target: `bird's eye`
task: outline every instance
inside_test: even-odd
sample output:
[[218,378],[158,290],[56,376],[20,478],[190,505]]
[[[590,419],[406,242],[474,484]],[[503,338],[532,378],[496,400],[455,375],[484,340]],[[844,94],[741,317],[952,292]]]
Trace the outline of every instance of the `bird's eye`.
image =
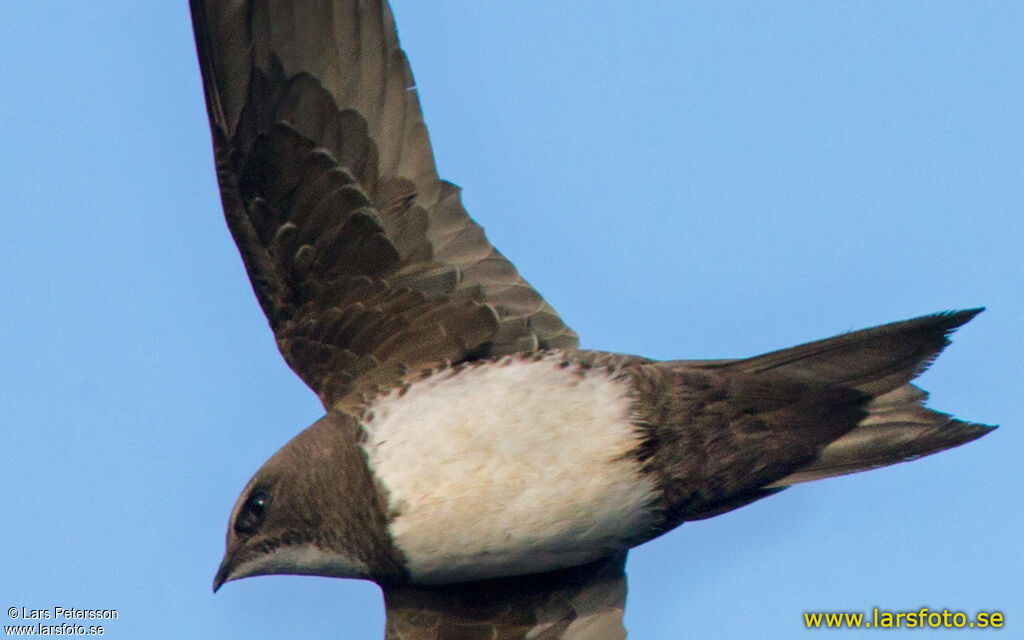
[[244,535],[251,535],[255,533],[263,522],[270,499],[269,493],[261,489],[257,489],[250,494],[240,511],[233,527],[237,533]]

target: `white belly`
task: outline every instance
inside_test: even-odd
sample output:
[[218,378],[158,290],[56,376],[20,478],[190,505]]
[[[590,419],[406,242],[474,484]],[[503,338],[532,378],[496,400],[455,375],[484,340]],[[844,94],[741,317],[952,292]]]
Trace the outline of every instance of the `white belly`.
[[643,476],[635,459],[627,454],[637,446],[635,427],[631,424],[628,380],[617,380],[603,370],[583,371],[552,356],[538,361],[514,356],[498,362],[469,367],[459,372],[444,371],[377,399],[363,424],[367,437],[364,447],[370,467],[387,492],[389,512],[396,514],[389,529],[396,545],[404,553],[414,582],[436,583],[529,573],[580,564],[631,544],[650,526],[649,506],[657,494],[654,484]]

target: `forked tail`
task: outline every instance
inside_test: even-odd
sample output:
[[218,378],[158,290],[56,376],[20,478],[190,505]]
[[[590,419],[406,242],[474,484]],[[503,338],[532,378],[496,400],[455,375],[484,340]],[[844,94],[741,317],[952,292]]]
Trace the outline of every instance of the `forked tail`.
[[765,488],[779,488],[802,482],[862,471],[911,460],[957,446],[983,436],[996,427],[957,420],[947,414],[923,407],[928,393],[908,383],[929,366],[949,341],[950,334],[983,310],[972,310],[935,314],[855,332],[747,359],[724,363],[720,366],[748,373],[775,371],[791,377],[857,389],[874,397],[867,406],[868,414],[856,427],[826,446],[813,461]]

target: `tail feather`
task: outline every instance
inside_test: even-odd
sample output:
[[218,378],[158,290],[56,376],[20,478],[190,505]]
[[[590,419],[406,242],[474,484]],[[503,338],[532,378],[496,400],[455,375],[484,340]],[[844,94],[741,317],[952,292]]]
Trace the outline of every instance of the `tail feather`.
[[950,344],[949,335],[984,309],[977,309],[940,313],[853,332],[750,358],[727,363],[722,365],[749,373],[762,373],[779,369],[787,375],[856,389],[873,396],[878,396],[904,385],[925,371],[945,346]]
[[996,427],[957,420],[947,414],[926,408],[927,393],[908,383],[928,368],[949,341],[949,334],[981,312],[981,308],[930,315],[854,332],[746,359],[711,363],[705,366],[754,374],[775,374],[805,380],[812,384],[826,384],[856,389],[870,397],[864,418],[852,429],[825,446],[812,461],[790,474],[764,487],[781,488],[798,483],[857,472],[911,460],[960,445],[985,435]]
[[996,427],[960,421],[950,415],[923,407],[927,392],[908,384],[874,399],[868,406],[868,414],[855,428],[825,447],[813,462],[771,484],[766,488],[779,488],[799,483],[858,472],[912,460],[963,444],[981,437]]

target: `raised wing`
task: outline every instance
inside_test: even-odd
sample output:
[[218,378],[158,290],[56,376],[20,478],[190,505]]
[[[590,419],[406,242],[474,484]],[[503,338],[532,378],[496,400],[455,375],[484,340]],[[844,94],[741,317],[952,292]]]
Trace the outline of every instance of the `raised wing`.
[[622,640],[626,635],[622,622],[626,593],[626,581],[623,569],[627,553],[623,552],[589,564],[550,573],[438,587],[419,587],[384,588],[387,617],[386,640],[443,640],[451,638],[484,638],[498,640]]
[[329,408],[358,400],[359,394],[414,369],[528,350],[577,347],[576,336],[487,239],[481,227],[471,220],[461,204],[458,187],[438,178],[409,65],[400,47],[388,3],[381,0],[191,0],[191,7],[225,214],[256,293],[287,362]]

